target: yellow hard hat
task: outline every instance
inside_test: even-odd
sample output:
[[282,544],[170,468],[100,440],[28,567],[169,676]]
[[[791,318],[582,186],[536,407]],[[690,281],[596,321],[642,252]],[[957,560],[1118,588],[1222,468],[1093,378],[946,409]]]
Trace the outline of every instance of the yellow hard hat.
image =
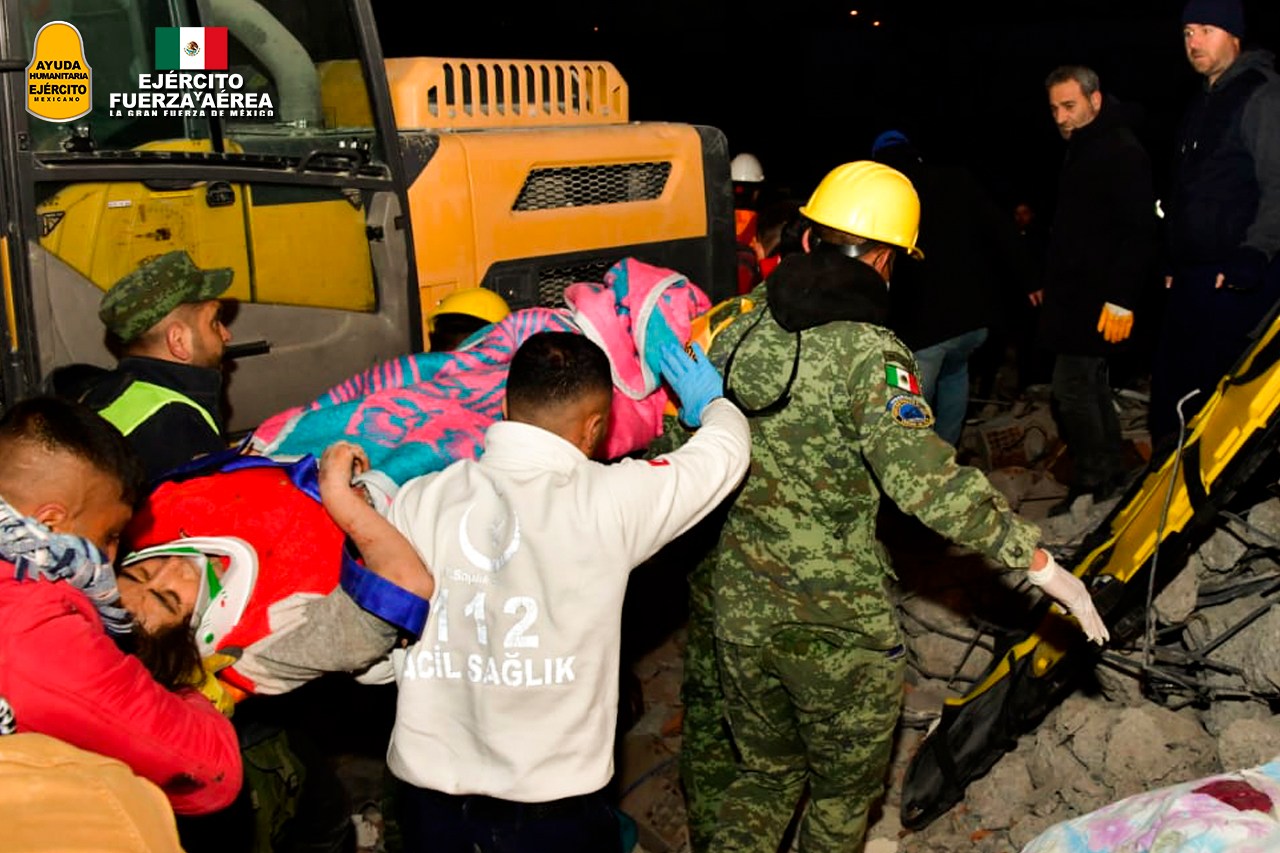
[[429,313],[429,320],[433,321],[438,314],[458,314],[470,316],[492,323],[498,323],[510,313],[510,308],[502,297],[495,292],[481,287],[476,287],[453,292],[441,300]]
[[894,169],[874,161],[855,161],[836,167],[823,178],[800,213],[812,221],[840,231],[902,248],[913,258],[922,259],[923,254],[916,244],[919,230],[920,206],[918,195],[907,177]]

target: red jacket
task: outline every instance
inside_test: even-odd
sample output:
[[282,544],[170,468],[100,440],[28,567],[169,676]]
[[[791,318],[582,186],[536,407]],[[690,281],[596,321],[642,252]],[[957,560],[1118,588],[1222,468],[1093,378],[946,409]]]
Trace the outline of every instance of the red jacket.
[[120,760],[164,790],[176,813],[203,814],[229,806],[239,791],[242,775],[240,752],[234,727],[203,696],[191,689],[173,693],[156,683],[138,659],[122,652],[105,631],[99,615],[87,597],[68,583],[14,579],[13,565],[0,560],[0,694],[12,708],[18,732],[34,732],[51,736],[83,749]]
[[[286,601],[324,596],[339,586],[344,536],[320,502],[299,488],[282,467],[263,467],[244,470],[219,471],[185,480],[163,483],[154,490],[133,518],[125,537],[131,549],[140,549],[186,537],[234,535],[246,541],[255,551],[259,562],[258,577],[245,610],[234,628],[216,641],[216,650],[248,649],[274,635],[272,617]],[[259,693],[259,685],[233,665],[219,673],[219,678],[245,693]],[[289,687],[267,685],[266,693],[281,692]]]

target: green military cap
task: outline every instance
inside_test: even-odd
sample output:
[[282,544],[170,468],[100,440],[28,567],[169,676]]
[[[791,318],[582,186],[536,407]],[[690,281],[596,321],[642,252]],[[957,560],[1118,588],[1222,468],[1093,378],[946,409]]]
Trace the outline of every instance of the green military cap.
[[202,302],[218,298],[230,287],[234,271],[229,268],[203,270],[197,267],[185,250],[175,250],[151,259],[115,283],[103,296],[98,314],[107,329],[125,343],[130,342],[159,322],[172,310],[182,304]]

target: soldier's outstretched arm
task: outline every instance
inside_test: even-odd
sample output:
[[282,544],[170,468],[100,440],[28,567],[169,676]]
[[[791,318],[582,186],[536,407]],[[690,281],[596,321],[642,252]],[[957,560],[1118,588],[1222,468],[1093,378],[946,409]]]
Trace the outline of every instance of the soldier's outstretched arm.
[[1039,528],[1014,514],[1004,497],[978,469],[957,464],[953,448],[932,432],[933,415],[920,393],[913,357],[899,344],[865,360],[850,378],[862,453],[887,494],[904,511],[917,517],[932,529],[958,543],[977,550],[1006,565],[1028,570],[1028,579],[1075,617],[1089,640],[1102,644],[1109,636],[1084,583],[1057,564],[1049,553],[1036,547],[1041,535]]
[[899,342],[890,338],[882,351],[871,354],[856,365],[849,379],[854,419],[863,456],[881,484],[884,493],[903,510],[947,538],[981,552],[1006,565],[1018,568],[1029,568],[1040,537],[1039,527],[1014,515],[1003,495],[977,469],[957,464],[954,449],[933,432],[933,414],[920,392],[914,358]]

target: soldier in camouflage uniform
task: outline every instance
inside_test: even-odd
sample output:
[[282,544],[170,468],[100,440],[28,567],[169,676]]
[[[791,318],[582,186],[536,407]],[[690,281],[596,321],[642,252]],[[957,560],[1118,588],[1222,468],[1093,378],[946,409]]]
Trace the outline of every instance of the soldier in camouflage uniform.
[[221,298],[232,284],[232,269],[200,269],[185,251],[177,250],[152,258],[114,284],[102,298],[98,314],[108,332],[116,339],[122,356],[116,369],[96,377],[85,389],[67,387],[53,378],[54,391],[87,403],[125,435],[142,458],[149,481],[198,455],[224,450],[222,405],[223,356],[231,335],[221,320]]
[[[690,844],[694,853],[706,853],[716,828],[718,810],[725,791],[736,777],[736,762],[725,719],[715,653],[713,573],[715,565],[714,551],[699,563],[689,577],[689,611],[680,702],[684,709],[680,753],[680,773],[685,795]],[[701,531],[703,525],[723,525],[723,512],[718,512],[695,529]]]
[[[1075,615],[1090,638],[1101,642],[1107,634],[1083,584],[1038,547],[1039,529],[1017,517],[979,471],[956,464],[953,448],[932,433],[933,416],[920,394],[912,354],[884,325],[888,309],[887,282],[898,248],[917,257],[918,199],[907,178],[883,165],[860,161],[839,167],[825,178],[801,212],[812,221],[808,254],[789,256],[714,341],[710,355],[725,375],[725,393],[752,418],[753,448],[751,472],[727,519],[712,569],[715,659],[738,767],[720,806],[712,851],[774,851],[807,782],[812,797],[800,831],[804,853],[859,850],[865,833],[868,808],[882,792],[901,698],[905,650],[886,585],[893,577],[888,557],[874,535],[881,492],[936,531],[1010,566],[1030,570],[1028,576]],[[690,730],[715,710],[687,708],[686,740],[705,755],[714,732]],[[686,767],[694,799],[717,796],[711,783],[719,768]],[[706,679],[705,642],[692,647],[688,677]],[[715,689],[706,683],[687,685],[686,696],[706,702]]]

